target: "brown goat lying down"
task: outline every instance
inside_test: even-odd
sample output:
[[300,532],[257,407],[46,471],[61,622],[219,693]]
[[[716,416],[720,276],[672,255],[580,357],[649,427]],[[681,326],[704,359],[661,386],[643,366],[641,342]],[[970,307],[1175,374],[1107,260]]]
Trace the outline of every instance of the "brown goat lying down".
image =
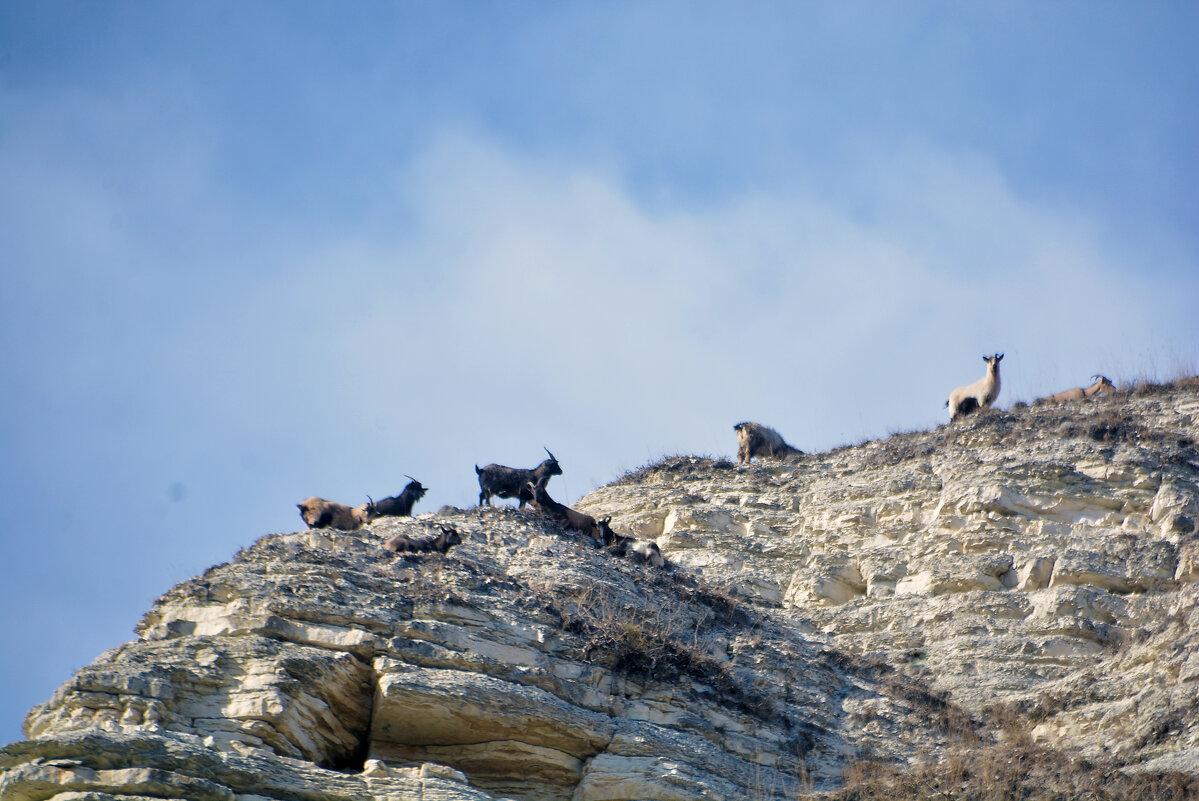
[[1092,376],[1094,383],[1087,388],[1076,387],[1037,400],[1037,403],[1057,403],[1081,400],[1115,391],[1115,385],[1104,376],[1096,374]]
[[386,550],[398,553],[429,553],[434,552],[445,554],[453,546],[462,543],[461,536],[457,530],[451,526],[438,524],[441,533],[435,537],[414,538],[403,534],[396,535],[387,540],[383,546]]
[[338,503],[329,501],[313,495],[297,505],[302,519],[309,528],[334,528],[342,530],[354,530],[369,521],[369,515],[366,505],[354,508]]
[[595,519],[589,515],[570,508],[556,501],[549,496],[545,486],[548,481],[549,476],[543,476],[534,482],[528,482],[519,496],[522,502],[529,501],[535,510],[568,527],[584,534],[598,545],[601,541]]

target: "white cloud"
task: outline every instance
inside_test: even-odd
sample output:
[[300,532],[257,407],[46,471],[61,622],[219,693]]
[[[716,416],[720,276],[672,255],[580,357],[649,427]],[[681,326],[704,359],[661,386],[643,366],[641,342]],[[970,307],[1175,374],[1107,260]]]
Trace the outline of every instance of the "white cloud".
[[[1155,346],[1148,332],[1191,324],[1162,314],[1155,286],[1105,256],[1104,242],[1077,213],[1024,201],[986,161],[925,151],[900,163],[876,162],[873,183],[852,188],[874,205],[868,215],[803,192],[729,199],[724,205],[650,209],[603,172],[516,156],[475,137],[444,136],[398,179],[397,214],[408,214],[401,234],[362,230],[303,257],[286,283],[263,285],[208,356],[222,359],[235,340],[249,345],[239,377],[274,398],[282,385],[303,394],[303,424],[314,427],[313,447],[329,454],[348,432],[357,449],[371,452],[354,483],[390,464],[388,454],[403,454],[402,472],[433,471],[448,493],[437,500],[468,504],[473,496],[471,463],[536,461],[544,444],[576,471],[567,486],[574,497],[619,471],[671,450],[733,453],[732,423],[758,417],[809,449],[940,421],[948,389],[981,376],[980,354],[1005,350],[1006,402],[1109,371],[1115,354]],[[261,409],[248,405],[241,426],[259,425]],[[270,415],[273,425],[296,425],[285,413]]]
[[[161,425],[184,431],[199,466],[250,445],[259,455],[286,442],[297,482],[307,471],[326,494],[380,492],[400,473],[432,472],[433,502],[469,503],[475,462],[536,460],[543,444],[579,469],[568,485],[574,497],[625,468],[673,451],[733,453],[732,423],[748,418],[775,425],[797,444],[811,449],[941,421],[947,389],[978,377],[982,353],[1005,350],[1005,402],[1080,382],[1094,372],[1118,373],[1169,338],[1192,362],[1195,324],[1179,304],[1197,277],[1177,268],[1170,291],[1116,260],[1136,248],[1114,232],[1100,232],[1078,210],[1023,199],[985,158],[913,147],[862,160],[833,197],[802,186],[695,205],[645,202],[602,168],[514,154],[479,136],[447,131],[408,166],[379,176],[395,189],[360,227],[297,231],[284,220],[263,220],[264,239],[247,256],[244,239],[208,242],[189,259],[206,280],[162,263],[136,289],[142,309],[169,307],[169,318],[119,304],[124,338],[87,347],[116,354],[134,339],[140,364],[116,372],[136,381],[146,422],[128,433],[143,449],[161,448]],[[135,226],[97,252],[100,262],[76,265],[81,273],[148,259],[158,235]],[[99,218],[123,200],[92,195],[86,174],[62,189]],[[213,184],[188,193],[197,221],[211,204],[238,206]],[[100,387],[101,395],[127,397],[122,387]]]

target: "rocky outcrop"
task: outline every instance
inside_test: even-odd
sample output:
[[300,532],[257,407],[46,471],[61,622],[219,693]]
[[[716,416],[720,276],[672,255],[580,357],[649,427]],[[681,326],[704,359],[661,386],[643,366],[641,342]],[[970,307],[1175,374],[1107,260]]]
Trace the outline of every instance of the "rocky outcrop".
[[[596,549],[534,514],[511,509],[441,510],[436,522],[457,527],[465,541],[446,555],[397,556],[380,547],[394,533],[419,536],[429,519],[388,521],[354,533],[325,530],[267,537],[235,558],[161,597],[137,628],[141,639],[107,652],[29,714],[25,728],[32,741],[8,747],[0,756],[0,792],[21,798],[48,798],[63,792],[162,796],[166,785],[200,788],[177,794],[415,798],[613,799],[618,798],[730,798],[757,791],[781,797],[802,781],[813,787],[834,786],[852,754],[898,759],[911,752],[939,748],[950,738],[947,704],[883,665],[867,663],[802,634],[785,618],[697,582],[690,572],[637,565]],[[254,765],[269,759],[273,784],[265,785]],[[112,750],[102,761],[91,758],[89,749]]]
[[[741,466],[699,457],[676,457],[641,469],[575,504],[590,514],[612,515],[615,530],[656,540],[673,564],[662,570],[616,558],[530,511],[507,508],[446,509],[414,519],[385,518],[355,532],[324,530],[272,535],[160,598],[137,627],[138,639],[103,654],[27,716],[25,741],[0,749],[0,798],[131,798],[660,799],[789,798],[836,789],[853,766],[875,761],[899,766],[943,759],[961,740],[994,744],[1021,737],[1124,770],[1199,772],[1199,660],[1195,649],[1199,568],[1199,390],[1187,384],[1062,406],[990,411],[961,423],[794,459]],[[464,540],[447,554],[395,555],[381,547],[394,534],[419,535],[452,524]]]
[[790,464],[758,463],[746,468],[709,460],[677,459],[645,469],[590,495],[580,507],[656,540],[673,561],[740,593],[780,607],[788,619],[849,653],[883,661],[927,682],[976,715],[1003,703],[1030,714],[1035,737],[1097,759],[1115,759],[1126,765],[1199,771],[1199,716],[1199,676],[1194,672],[1199,568],[1199,381],[1192,379],[1172,387],[1146,387],[1108,399],[988,412],[954,425],[809,456]]

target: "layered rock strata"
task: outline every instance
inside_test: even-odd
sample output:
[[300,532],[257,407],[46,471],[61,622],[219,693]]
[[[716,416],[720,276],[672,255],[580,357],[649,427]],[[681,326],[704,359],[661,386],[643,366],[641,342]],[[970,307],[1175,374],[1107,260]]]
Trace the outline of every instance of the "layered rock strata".
[[[783,797],[800,789],[836,786],[847,759],[865,756],[894,759],[942,747],[951,737],[948,707],[916,682],[802,636],[785,618],[706,587],[687,571],[634,565],[582,542],[533,513],[506,509],[444,510],[429,518],[382,522],[355,533],[324,530],[266,537],[234,559],[164,594],[138,626],[139,640],[113,649],[80,672],[25,721],[29,741],[0,751],[0,794],[37,800],[65,793],[169,797],[208,796],[563,799]],[[380,547],[394,533],[420,536],[434,519],[457,528],[466,540],[447,555],[396,556]]]
[[736,467],[725,461],[676,459],[644,469],[590,495],[580,506],[591,514],[613,514],[613,524],[655,539],[674,562],[732,590],[777,607],[800,628],[851,654],[883,661],[927,682],[976,715],[1003,703],[1029,714],[1036,738],[1088,756],[1153,769],[1199,769],[1199,656],[1195,656],[1199,565],[1199,380],[1172,387],[1147,387],[1110,398],[989,412],[928,432],[909,433],[789,461]]
[[[847,767],[867,761],[937,761],[960,737],[1003,739],[1015,719],[1038,741],[1128,771],[1199,771],[1199,657],[1195,656],[1199,567],[1199,392],[1193,383],[1079,403],[984,413],[957,424],[794,459],[738,467],[724,460],[680,456],[641,469],[575,504],[591,514],[611,514],[616,530],[656,540],[674,566],[660,571],[600,552],[532,512],[507,508],[440,511],[414,519],[384,519],[356,532],[322,530],[270,536],[160,598],[137,627],[138,639],[103,654],[28,715],[25,741],[0,749],[0,799],[252,799],[658,799],[791,798],[838,788]],[[380,547],[396,533],[420,537],[438,524],[456,526],[465,541],[445,555],[397,556]]]

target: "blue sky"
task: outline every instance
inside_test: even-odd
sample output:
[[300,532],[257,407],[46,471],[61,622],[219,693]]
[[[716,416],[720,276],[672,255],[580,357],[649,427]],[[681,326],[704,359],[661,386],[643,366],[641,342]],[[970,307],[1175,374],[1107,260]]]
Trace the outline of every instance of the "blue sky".
[[11,513],[0,529],[0,743],[19,738],[22,715],[103,650],[123,643],[156,596],[267,533],[301,527],[294,504],[312,493],[351,503],[400,491],[409,472],[431,487],[418,512],[475,502],[474,464],[534,465],[550,446],[566,471],[551,487],[566,502],[666,453],[735,454],[734,422],[758,419],[808,451],[943,423],[948,391],[983,375],[982,354],[1005,351],[1000,406],[1084,383],[1098,371],[1118,381],[1199,372],[1199,102],[1199,8],[1191,3],[296,3],[15,2],[0,5],[0,328],[6,376],[0,401],[0,496]]

